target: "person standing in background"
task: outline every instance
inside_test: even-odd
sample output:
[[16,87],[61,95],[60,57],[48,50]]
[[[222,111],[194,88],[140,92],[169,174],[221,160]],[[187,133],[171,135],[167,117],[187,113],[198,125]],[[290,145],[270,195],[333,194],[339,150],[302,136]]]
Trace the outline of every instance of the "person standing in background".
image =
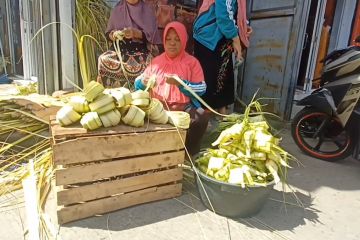
[[232,58],[232,52],[234,52],[236,61],[239,62],[243,61],[242,56],[242,46],[249,47],[249,37],[252,32],[251,26],[249,28],[246,13],[246,0],[204,0],[201,6],[197,17],[194,23],[193,33],[194,41],[194,55],[199,61],[204,71],[207,90],[204,96],[204,100],[213,108],[223,114],[227,114],[227,106],[234,103],[234,76]]
[[125,84],[129,80],[132,84],[134,79],[142,73],[150,62],[153,56],[158,53],[157,45],[162,43],[160,35],[158,31],[158,27],[154,10],[152,9],[150,5],[142,0],[120,0],[115,6],[111,13],[106,31],[107,39],[113,42],[121,38],[120,45],[121,55],[123,63],[121,64],[118,56],[113,49],[101,54],[98,60],[98,76],[97,81],[103,84],[107,87],[119,87]]

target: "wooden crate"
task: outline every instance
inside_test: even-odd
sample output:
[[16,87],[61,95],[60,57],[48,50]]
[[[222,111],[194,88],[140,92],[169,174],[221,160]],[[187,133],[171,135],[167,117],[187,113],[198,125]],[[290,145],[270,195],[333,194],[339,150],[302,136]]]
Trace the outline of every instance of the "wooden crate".
[[184,160],[185,155],[183,142],[185,141],[186,131],[177,129],[169,125],[159,125],[149,124],[142,128],[134,128],[122,125],[111,128],[104,128],[89,132],[79,126],[63,128],[57,124],[55,120],[51,118],[51,124],[53,159],[56,170],[53,190],[49,198],[52,202],[56,202],[56,222],[61,224],[88,217],[109,212],[139,204],[175,197],[181,195],[182,187],[182,170],[179,166]]

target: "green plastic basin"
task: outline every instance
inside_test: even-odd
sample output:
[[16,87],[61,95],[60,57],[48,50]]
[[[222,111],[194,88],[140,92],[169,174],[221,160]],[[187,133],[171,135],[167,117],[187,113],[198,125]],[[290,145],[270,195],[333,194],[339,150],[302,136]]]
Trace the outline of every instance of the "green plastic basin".
[[[193,169],[198,173],[199,178],[195,176],[197,187],[203,204],[210,210],[212,209],[204,192],[204,188],[216,213],[223,216],[234,218],[243,218],[250,217],[258,213],[262,209],[270,194],[274,185],[273,183],[269,184],[265,187],[259,186],[243,188],[238,185],[221,182],[206,175],[196,168]],[[200,178],[203,185],[203,188],[198,180]]]

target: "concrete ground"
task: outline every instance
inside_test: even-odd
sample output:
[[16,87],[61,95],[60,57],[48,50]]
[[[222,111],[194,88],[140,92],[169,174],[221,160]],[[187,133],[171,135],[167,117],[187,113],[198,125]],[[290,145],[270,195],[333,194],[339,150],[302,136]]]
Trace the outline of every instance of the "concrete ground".
[[17,91],[16,86],[13,82],[12,84],[0,84],[0,98],[1,96],[16,95],[18,93],[18,89]]
[[[350,158],[334,163],[325,162],[311,158],[301,153],[292,140],[289,130],[282,131],[283,138],[282,146],[301,161],[302,167],[294,164],[288,175],[288,182],[296,196],[296,199],[288,187],[284,192],[281,184],[276,186],[260,213],[250,218],[242,219],[228,219],[217,215],[206,209],[200,201],[193,179],[186,177],[183,182],[183,195],[177,198],[150,203],[121,210],[107,214],[78,221],[59,227],[58,239],[69,240],[103,240],[108,239],[155,240],[191,240],[206,239],[210,240],[229,239],[263,240],[268,239],[297,239],[356,240],[360,239],[360,163]],[[5,208],[0,208],[0,239],[11,240],[27,239],[24,235],[26,223],[23,205],[11,206]],[[10,195],[0,199],[0,205],[14,197]]]
[[[218,239],[300,239],[319,239],[336,240],[340,239],[355,240],[360,239],[360,163],[350,158],[336,163],[331,163],[313,159],[302,154],[295,145],[288,130],[283,131],[283,147],[296,156],[304,166],[295,166],[290,170],[288,181],[303,206],[298,203],[289,189],[284,193],[281,185],[276,186],[261,212],[252,218],[242,219],[229,219],[216,215],[204,207],[199,199],[197,191],[193,181],[189,177],[185,177],[182,196],[178,198],[150,203],[121,210],[104,215],[90,218],[64,225],[59,228],[59,239],[69,240],[82,239],[86,240],[123,239],[141,240],[154,239],[165,240],[174,239],[179,240]],[[0,239],[13,240],[23,239],[23,225],[25,221],[22,207],[18,208],[10,207],[10,209],[0,209]]]

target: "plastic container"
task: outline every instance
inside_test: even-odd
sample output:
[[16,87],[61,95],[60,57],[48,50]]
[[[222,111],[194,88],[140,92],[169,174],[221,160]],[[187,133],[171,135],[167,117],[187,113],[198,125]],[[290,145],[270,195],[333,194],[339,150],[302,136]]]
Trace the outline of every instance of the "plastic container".
[[[206,175],[196,168],[194,170],[198,173],[207,194],[216,213],[223,216],[235,218],[243,218],[250,217],[258,213],[262,208],[267,200],[270,193],[275,183],[268,184],[266,187],[258,186],[243,188],[238,185],[221,182]],[[198,190],[203,204],[210,210],[212,210],[198,178],[195,175]]]

